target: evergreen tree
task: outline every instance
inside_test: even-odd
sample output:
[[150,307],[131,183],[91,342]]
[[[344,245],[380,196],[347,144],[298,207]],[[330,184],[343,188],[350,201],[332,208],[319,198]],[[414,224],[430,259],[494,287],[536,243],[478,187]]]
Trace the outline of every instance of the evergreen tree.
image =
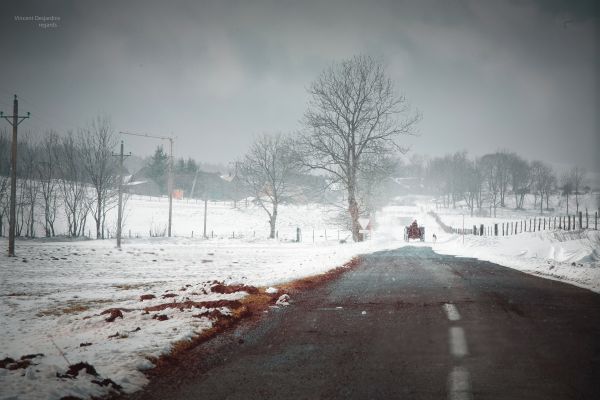
[[161,145],[156,147],[156,149],[148,164],[148,174],[151,179],[158,185],[163,193],[166,192],[166,188],[168,168],[168,156]]

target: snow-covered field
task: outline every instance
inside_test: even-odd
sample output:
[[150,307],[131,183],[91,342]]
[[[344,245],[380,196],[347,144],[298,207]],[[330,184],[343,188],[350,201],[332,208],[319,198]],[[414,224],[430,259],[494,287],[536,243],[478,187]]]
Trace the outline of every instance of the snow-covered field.
[[[3,318],[0,339],[0,361],[8,365],[26,367],[14,369],[0,368],[0,399],[58,399],[67,395],[85,398],[107,394],[114,383],[130,393],[147,383],[143,371],[153,366],[151,360],[170,351],[174,343],[194,337],[212,326],[215,314],[227,314],[232,310],[223,304],[207,303],[202,307],[143,310],[171,302],[193,301],[197,303],[223,300],[232,301],[246,296],[245,292],[221,294],[211,290],[214,281],[260,287],[276,287],[287,281],[324,272],[348,262],[354,255],[403,246],[403,227],[416,219],[427,228],[426,243],[412,241],[410,245],[429,246],[441,253],[475,257],[554,279],[559,279],[600,292],[600,269],[597,232],[578,233],[542,232],[495,238],[466,236],[444,234],[427,212],[432,208],[430,199],[423,196],[406,196],[376,213],[373,236],[368,242],[340,244],[337,238],[337,227],[330,222],[329,209],[322,205],[282,206],[279,240],[266,240],[267,224],[263,211],[250,207],[232,208],[231,203],[209,205],[209,229],[220,233],[213,239],[200,239],[203,203],[177,203],[174,212],[174,232],[178,238],[133,238],[124,240],[122,252],[115,249],[114,241],[66,241],[22,240],[17,242],[17,258],[1,258],[0,308]],[[150,230],[153,224],[165,224],[165,202],[130,198],[126,232],[130,229]],[[98,376],[82,371],[67,375],[68,365],[86,361],[95,368]],[[303,232],[303,243],[292,243],[297,225]],[[123,309],[121,315],[100,312],[115,308]],[[436,244],[431,241],[434,232],[439,236]],[[0,247],[6,247],[6,240],[0,240]],[[442,220],[452,215],[441,213]],[[143,295],[154,298],[141,301]],[[341,230],[341,240],[347,235]],[[106,322],[113,315],[114,322]]]
[[[600,231],[589,230],[565,231],[556,229],[537,232],[520,233],[516,235],[503,237],[464,235],[445,234],[436,224],[434,219],[428,215],[421,216],[439,237],[433,248],[438,253],[477,258],[548,278],[564,281],[600,293]],[[498,209],[497,217],[469,217],[467,210],[455,209],[436,209],[430,199],[422,198],[418,202],[422,210],[434,210],[445,224],[458,228],[462,227],[463,213],[465,217],[465,228],[481,224],[489,227],[491,224],[540,217],[539,211],[531,209],[532,203],[526,203],[526,210]],[[580,198],[580,209],[587,207],[592,216],[598,205],[597,195],[587,195]],[[551,212],[545,211],[543,217],[566,215],[566,204],[564,199],[553,198],[555,209]],[[574,214],[574,199],[570,205],[570,212]],[[589,225],[593,226],[592,218]]]
[[[198,237],[148,238],[124,239],[122,251],[116,250],[114,240],[49,241],[42,239],[17,241],[17,258],[2,257],[0,299],[3,318],[0,339],[0,358],[5,365],[0,370],[0,398],[57,399],[67,395],[85,398],[107,394],[113,386],[109,379],[127,392],[137,390],[147,382],[142,371],[153,366],[149,359],[168,353],[176,342],[194,337],[212,326],[215,308],[222,314],[230,312],[228,307],[176,308],[148,312],[143,309],[169,302],[235,300],[244,297],[246,293],[219,294],[211,291],[212,281],[268,287],[299,278],[319,274],[346,263],[359,254],[397,246],[396,237],[403,238],[400,230],[391,219],[382,225],[380,237],[363,243],[340,243],[337,239],[337,227],[328,223],[328,209],[322,205],[285,206],[280,209],[281,222],[279,240],[263,239],[268,231],[263,211],[251,207],[234,209],[230,204],[212,205],[213,230],[225,233],[207,241]],[[149,201],[143,198],[130,203],[129,226],[147,227],[164,214],[165,202]],[[203,203],[175,207],[174,224],[179,231],[197,229],[202,220]],[[93,366],[98,376],[82,372],[67,375],[68,366],[83,361]],[[113,322],[106,322],[111,314],[100,314],[115,307],[124,311]],[[303,229],[303,243],[294,243],[296,225]],[[16,368],[22,356],[41,354],[21,363],[24,368]],[[415,210],[405,206],[400,212],[410,216]],[[228,231],[236,231],[236,240],[227,235]],[[154,295],[152,299],[141,301],[143,295]],[[1,239],[0,247],[6,248],[6,239]],[[311,236],[315,228],[315,242]]]

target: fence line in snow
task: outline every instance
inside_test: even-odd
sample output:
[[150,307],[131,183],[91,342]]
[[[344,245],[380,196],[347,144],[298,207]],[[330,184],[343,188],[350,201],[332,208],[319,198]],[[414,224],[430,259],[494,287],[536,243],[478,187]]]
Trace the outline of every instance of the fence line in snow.
[[[592,217],[586,208],[585,213],[581,211],[576,215],[553,216],[528,218],[498,223],[474,225],[470,228],[455,228],[444,223],[438,214],[433,211],[428,212],[436,221],[445,233],[464,234],[482,236],[507,236],[530,232],[553,230],[564,230],[568,231],[589,229],[598,230],[599,211],[595,211]],[[593,219],[592,223],[589,222]]]

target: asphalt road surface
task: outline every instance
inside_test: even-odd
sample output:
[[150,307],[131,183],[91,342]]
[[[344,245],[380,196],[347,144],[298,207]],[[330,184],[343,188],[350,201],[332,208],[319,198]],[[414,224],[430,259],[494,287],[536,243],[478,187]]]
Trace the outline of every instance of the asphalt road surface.
[[284,309],[272,310],[257,322],[246,323],[192,350],[166,373],[154,378],[145,390],[132,395],[132,399],[497,399],[600,399],[600,295],[569,285],[536,277],[490,263],[469,259],[437,255],[425,247],[409,247],[367,255],[358,267],[335,280],[292,299],[294,304]]

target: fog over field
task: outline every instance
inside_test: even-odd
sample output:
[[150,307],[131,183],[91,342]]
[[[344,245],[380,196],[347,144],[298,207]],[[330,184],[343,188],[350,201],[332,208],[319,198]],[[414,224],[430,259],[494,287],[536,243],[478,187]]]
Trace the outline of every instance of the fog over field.
[[[225,164],[244,153],[256,133],[294,132],[303,128],[301,121],[308,99],[306,87],[322,70],[334,62],[360,53],[382,58],[398,90],[423,114],[416,137],[403,139],[416,153],[431,155],[467,150],[478,156],[501,149],[513,150],[531,159],[541,159],[562,170],[577,163],[592,173],[599,173],[598,80],[598,7],[596,1],[373,1],[245,2],[215,1],[147,1],[60,2],[5,1],[0,26],[6,52],[0,77],[0,109],[10,110],[12,93],[22,96],[21,108],[36,116],[21,127],[36,134],[51,128],[60,132],[77,128],[98,114],[110,115],[116,129],[177,135],[176,154],[208,162]],[[14,19],[29,16],[59,16],[56,28],[39,28],[35,22]],[[128,137],[138,156],[152,153],[155,143]]]

